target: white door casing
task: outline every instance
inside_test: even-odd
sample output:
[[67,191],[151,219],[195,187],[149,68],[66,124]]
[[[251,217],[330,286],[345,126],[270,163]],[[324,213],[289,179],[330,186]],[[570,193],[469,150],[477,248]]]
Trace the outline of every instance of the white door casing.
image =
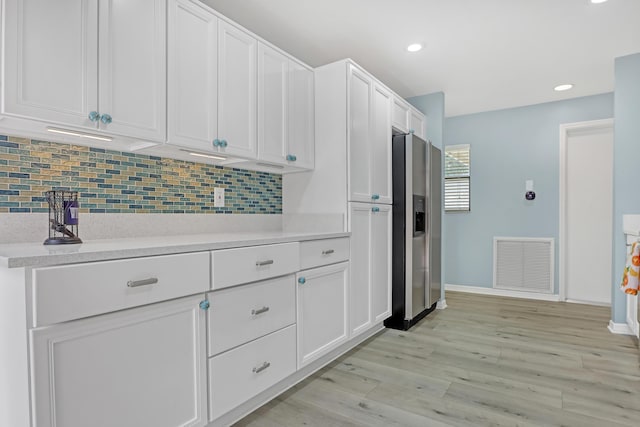
[[612,238],[613,158],[613,119],[593,121],[560,125],[560,248],[559,291],[561,300],[566,300],[608,305],[611,301],[611,283],[612,271],[611,260]]

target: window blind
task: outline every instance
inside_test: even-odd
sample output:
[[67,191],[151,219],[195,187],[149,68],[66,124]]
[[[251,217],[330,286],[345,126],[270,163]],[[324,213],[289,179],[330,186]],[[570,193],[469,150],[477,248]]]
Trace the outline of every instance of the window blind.
[[455,145],[445,147],[445,170],[444,176],[445,180],[444,193],[444,203],[445,211],[451,212],[458,211],[470,211],[470,145]]

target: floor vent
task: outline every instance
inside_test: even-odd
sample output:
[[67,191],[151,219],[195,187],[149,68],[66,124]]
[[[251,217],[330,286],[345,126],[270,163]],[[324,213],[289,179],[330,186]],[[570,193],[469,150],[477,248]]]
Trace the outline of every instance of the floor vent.
[[554,238],[526,238],[494,237],[494,279],[493,288],[542,293],[554,293]]

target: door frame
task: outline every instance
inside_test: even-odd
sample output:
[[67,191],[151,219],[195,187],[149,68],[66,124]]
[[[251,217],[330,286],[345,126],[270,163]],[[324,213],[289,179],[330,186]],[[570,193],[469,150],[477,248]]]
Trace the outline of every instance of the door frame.
[[569,136],[572,132],[579,131],[593,131],[601,129],[609,129],[614,130],[614,118],[561,124],[559,128],[560,135],[559,142],[559,295],[560,301],[566,301],[567,285],[566,252],[568,248],[566,243],[567,235],[567,208],[566,204],[567,182],[567,144]]

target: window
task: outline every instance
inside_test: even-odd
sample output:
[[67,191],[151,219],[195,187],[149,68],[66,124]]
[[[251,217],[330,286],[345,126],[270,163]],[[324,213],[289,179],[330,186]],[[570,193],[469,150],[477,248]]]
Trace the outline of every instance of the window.
[[444,202],[445,212],[451,212],[470,211],[470,145],[454,145],[445,147],[445,169]]

